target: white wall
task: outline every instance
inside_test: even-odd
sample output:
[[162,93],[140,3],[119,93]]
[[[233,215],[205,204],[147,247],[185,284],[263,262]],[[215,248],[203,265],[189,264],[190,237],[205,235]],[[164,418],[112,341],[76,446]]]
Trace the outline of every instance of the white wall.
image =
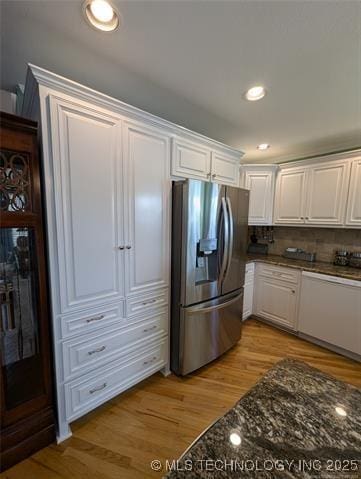
[[16,108],[16,95],[6,90],[0,90],[0,111],[15,114]]

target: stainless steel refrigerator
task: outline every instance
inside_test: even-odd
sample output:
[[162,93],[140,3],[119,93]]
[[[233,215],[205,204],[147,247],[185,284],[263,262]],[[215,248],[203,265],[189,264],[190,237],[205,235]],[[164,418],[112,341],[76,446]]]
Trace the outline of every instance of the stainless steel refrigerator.
[[172,303],[171,336],[171,370],[178,375],[185,375],[215,359],[235,344],[240,339],[243,302],[243,291],[248,230],[248,213],[249,191],[241,189],[197,180],[186,180],[173,183],[172,252]]

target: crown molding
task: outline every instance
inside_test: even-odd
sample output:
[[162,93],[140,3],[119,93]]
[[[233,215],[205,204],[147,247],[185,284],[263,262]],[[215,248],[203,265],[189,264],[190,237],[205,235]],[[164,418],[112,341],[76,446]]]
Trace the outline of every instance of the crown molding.
[[38,92],[38,86],[72,95],[83,100],[107,109],[119,114],[135,120],[145,121],[155,127],[166,129],[172,135],[178,135],[189,138],[190,140],[200,142],[215,150],[224,152],[233,156],[237,156],[239,160],[243,157],[244,152],[236,149],[198,133],[181,126],[173,123],[133,106],[83,85],[37,66],[29,63],[26,79],[23,109],[23,115],[29,117],[33,107],[34,98]]

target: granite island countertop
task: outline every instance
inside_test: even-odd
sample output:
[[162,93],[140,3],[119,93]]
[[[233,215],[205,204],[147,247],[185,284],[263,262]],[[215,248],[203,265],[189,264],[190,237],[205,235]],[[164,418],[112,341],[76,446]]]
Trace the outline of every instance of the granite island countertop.
[[317,261],[311,262],[286,258],[278,255],[247,254],[247,262],[260,262],[298,269],[306,271],[340,277],[348,279],[361,281],[361,269],[344,266],[338,266],[331,263]]
[[307,365],[306,363],[287,358],[276,364],[266,374],[237,404],[203,433],[188,449],[177,462],[176,466],[166,477],[170,479],[223,479],[227,478],[284,479],[306,479],[321,478],[326,479],[361,478],[361,390],[349,385]]

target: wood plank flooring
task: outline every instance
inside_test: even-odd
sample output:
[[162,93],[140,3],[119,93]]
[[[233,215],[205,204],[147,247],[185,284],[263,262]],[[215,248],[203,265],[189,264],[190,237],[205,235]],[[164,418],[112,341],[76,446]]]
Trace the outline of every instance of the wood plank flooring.
[[73,424],[73,437],[61,444],[49,446],[1,475],[3,479],[69,479],[116,479],[161,478],[164,472],[153,472],[149,464],[154,458],[162,461],[176,459],[207,426],[233,406],[236,401],[257,382],[270,367],[284,357],[292,357],[303,361],[346,382],[361,387],[361,368],[360,364],[250,318],[244,325],[242,338],[238,345],[218,360],[185,378],[178,378],[173,375],[165,378],[160,374],[156,374]]

